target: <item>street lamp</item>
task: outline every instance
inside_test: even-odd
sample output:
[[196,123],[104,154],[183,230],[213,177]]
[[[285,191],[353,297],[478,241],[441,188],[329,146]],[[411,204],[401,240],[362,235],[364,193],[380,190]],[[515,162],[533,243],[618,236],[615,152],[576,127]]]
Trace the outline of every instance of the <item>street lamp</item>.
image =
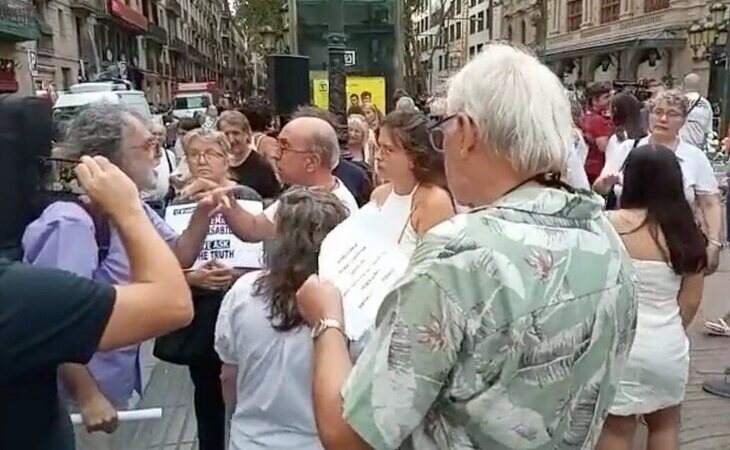
[[726,7],[722,2],[716,2],[710,7],[710,11],[713,23],[719,25],[724,22]]
[[260,32],[263,42],[264,49],[269,53],[273,52],[275,48],[277,35],[271,26],[265,25]]

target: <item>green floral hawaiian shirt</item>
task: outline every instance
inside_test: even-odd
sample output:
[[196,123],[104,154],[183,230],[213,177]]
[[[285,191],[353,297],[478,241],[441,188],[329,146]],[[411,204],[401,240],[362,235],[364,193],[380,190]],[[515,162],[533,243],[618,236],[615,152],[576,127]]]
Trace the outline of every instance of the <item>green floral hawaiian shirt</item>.
[[602,200],[586,191],[575,193],[528,185],[509,194],[489,207],[478,209],[435,227],[419,244],[407,275],[385,300],[379,312],[375,332],[343,388],[344,414],[349,424],[375,449],[451,449],[593,449],[613,399],[619,373],[628,355],[635,331],[636,309],[631,263],[619,238],[602,211]]

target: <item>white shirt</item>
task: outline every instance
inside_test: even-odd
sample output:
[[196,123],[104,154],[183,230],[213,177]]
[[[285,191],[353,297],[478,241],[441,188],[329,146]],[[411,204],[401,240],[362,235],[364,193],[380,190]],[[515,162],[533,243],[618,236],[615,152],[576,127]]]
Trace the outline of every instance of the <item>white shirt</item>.
[[689,113],[684,126],[680,130],[680,136],[684,141],[701,149],[704,149],[709,135],[713,132],[713,114],[712,107],[708,100],[696,93],[688,93],[687,97],[689,101],[690,107],[694,106]]
[[[679,162],[683,177],[685,194],[689,203],[693,204],[697,195],[715,194],[719,192],[718,183],[711,164],[703,151],[696,147],[680,139],[675,154]],[[629,139],[624,142],[612,158],[607,160],[601,175],[620,172],[628,155],[634,147],[634,140]],[[639,140],[637,147],[648,144],[651,135]],[[621,187],[616,185],[615,193],[620,199]]]
[[[340,200],[348,211],[349,212],[355,211],[359,209],[356,201],[354,197],[341,180],[336,177],[336,187],[331,193]],[[276,223],[275,218],[279,205],[279,200],[277,200],[262,212],[271,223]]]
[[583,147],[585,147],[585,142],[579,134],[578,139],[574,141],[569,150],[566,163],[566,181],[571,187],[590,190],[590,185],[584,167],[585,159],[583,155]]
[[221,305],[216,325],[214,346],[222,361],[237,367],[236,403],[230,426],[229,450],[262,450],[266,449],[293,450],[322,450],[318,437],[314,417],[311,392],[313,346],[309,328],[305,325],[288,331],[279,331],[273,328],[270,319],[270,299],[256,293],[255,284],[262,272],[258,271],[245,274],[239,278],[226,295]]
[[162,149],[161,151],[162,155],[160,161],[155,169],[156,179],[155,188],[153,189],[144,191],[142,196],[144,199],[157,200],[163,199],[168,193],[170,184],[169,179],[176,166],[176,160],[175,155],[171,150]]

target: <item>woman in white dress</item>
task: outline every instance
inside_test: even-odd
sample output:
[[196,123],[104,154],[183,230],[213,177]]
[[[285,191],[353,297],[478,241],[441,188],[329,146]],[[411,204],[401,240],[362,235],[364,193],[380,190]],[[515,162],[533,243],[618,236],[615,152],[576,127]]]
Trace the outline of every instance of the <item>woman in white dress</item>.
[[683,401],[689,370],[689,343],[685,330],[694,318],[700,303],[707,257],[704,238],[685,199],[680,165],[674,153],[660,145],[644,145],[633,150],[626,161],[621,201],[622,209],[612,212],[610,218],[632,258],[637,276],[636,294],[638,306],[636,333],[628,359],[622,370],[615,398],[597,446],[597,450],[630,450],[633,446],[634,434],[639,416],[643,416],[648,427],[647,450],[679,450],[680,405]]
[[428,119],[422,113],[414,111],[395,111],[385,117],[378,132],[378,150],[375,155],[376,174],[388,181],[375,189],[365,212],[373,212],[382,216],[384,238],[397,242],[401,250],[410,258],[416,246],[417,240],[435,225],[454,216],[454,206],[450,195],[444,187],[443,155],[430,143]]
[[684,187],[685,197],[694,211],[698,221],[702,226],[707,239],[708,274],[715,271],[719,262],[719,252],[723,246],[721,237],[722,221],[722,211],[718,183],[711,164],[703,151],[683,141],[679,135],[679,131],[685,123],[688,112],[687,98],[680,92],[668,90],[657,93],[650,103],[650,134],[637,142],[629,140],[623,143],[612,158],[607,158],[606,163],[598,179],[594,182],[593,189],[604,196],[612,190],[621,203],[622,166],[633,148],[647,144],[661,145],[673,151],[680,165]]

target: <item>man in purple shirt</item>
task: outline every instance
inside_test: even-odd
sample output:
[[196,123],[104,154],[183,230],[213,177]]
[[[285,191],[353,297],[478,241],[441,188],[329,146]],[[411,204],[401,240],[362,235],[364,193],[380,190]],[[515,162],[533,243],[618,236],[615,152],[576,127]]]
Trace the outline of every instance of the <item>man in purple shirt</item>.
[[[37,266],[61,269],[92,279],[111,284],[122,285],[129,284],[131,277],[129,261],[119,234],[115,228],[110,227],[108,252],[100,257],[94,220],[81,205],[71,202],[56,202],[47,207],[39,218],[27,227],[22,240],[26,262]],[[62,392],[82,414],[86,430],[76,433],[77,449],[109,450],[124,447],[124,443],[112,445],[111,434],[117,427],[117,410],[129,407],[134,391],[140,392],[139,346],[135,345],[115,351],[96,353],[88,365],[66,364],[58,368]],[[156,141],[142,120],[117,105],[102,103],[89,106],[70,125],[67,144],[79,155],[101,155],[118,165],[135,183],[140,190],[152,188],[155,184],[154,159]],[[183,267],[191,266],[199,253],[207,233],[211,214],[216,205],[205,199],[199,203],[187,230],[180,237],[142,201],[142,206],[154,227],[173,250]]]

